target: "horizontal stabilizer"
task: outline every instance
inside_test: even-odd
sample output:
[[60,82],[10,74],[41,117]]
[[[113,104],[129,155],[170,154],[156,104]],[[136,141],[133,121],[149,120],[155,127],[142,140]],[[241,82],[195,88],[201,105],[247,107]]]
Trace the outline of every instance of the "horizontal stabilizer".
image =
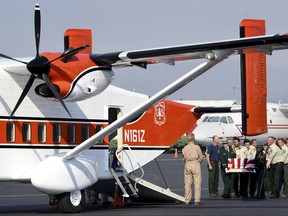
[[193,112],[196,113],[222,113],[237,112],[241,112],[241,106],[235,106],[231,107],[231,106],[229,107],[197,107],[193,109]]

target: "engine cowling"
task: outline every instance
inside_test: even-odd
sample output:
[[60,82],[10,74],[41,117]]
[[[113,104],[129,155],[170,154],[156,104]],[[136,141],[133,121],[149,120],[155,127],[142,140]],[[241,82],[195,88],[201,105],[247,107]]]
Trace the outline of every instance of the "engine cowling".
[[[68,80],[62,79],[58,81],[54,81],[53,83],[57,90],[65,101],[76,101],[83,100],[96,95],[100,93],[106,89],[111,83],[115,75],[113,71],[109,69],[101,69],[98,67],[93,67],[86,70],[81,73],[71,82]],[[35,91],[37,95],[47,98],[54,98],[55,96],[46,84],[47,83],[43,83],[35,87]],[[62,93],[66,93],[65,95]]]

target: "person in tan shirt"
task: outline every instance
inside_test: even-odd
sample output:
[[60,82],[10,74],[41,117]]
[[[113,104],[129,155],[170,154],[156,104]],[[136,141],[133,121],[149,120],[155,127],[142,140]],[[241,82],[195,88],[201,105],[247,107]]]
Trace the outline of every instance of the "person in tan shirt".
[[272,192],[270,198],[277,198],[279,197],[280,189],[280,180],[283,167],[283,153],[281,149],[277,146],[275,142],[275,138],[271,136],[269,136],[267,140],[268,146],[269,146],[268,153],[268,160],[266,164],[266,168],[269,169],[270,169],[270,173]]
[[281,177],[283,181],[283,187],[282,196],[283,198],[287,198],[288,196],[288,147],[285,143],[285,140],[283,138],[279,138],[277,142],[278,142],[278,146],[281,148],[283,155],[283,170],[282,174],[283,174]]
[[189,133],[187,135],[187,139],[188,143],[182,150],[183,157],[184,161],[184,181],[185,199],[186,207],[187,205],[188,207],[191,202],[192,198],[192,186],[194,183],[194,200],[195,200],[194,204],[195,206],[199,206],[201,202],[201,185],[202,181],[201,168],[200,164],[203,158],[203,155],[201,150],[199,146],[194,144],[194,138],[193,134]]

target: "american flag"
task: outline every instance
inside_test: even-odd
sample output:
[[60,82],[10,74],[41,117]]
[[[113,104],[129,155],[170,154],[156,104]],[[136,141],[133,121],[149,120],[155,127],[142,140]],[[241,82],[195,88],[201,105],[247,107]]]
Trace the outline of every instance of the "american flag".
[[254,159],[242,158],[229,158],[228,161],[228,167],[225,169],[226,173],[236,173],[234,172],[241,173],[246,172],[250,173],[254,173],[256,172],[255,168],[255,164]]

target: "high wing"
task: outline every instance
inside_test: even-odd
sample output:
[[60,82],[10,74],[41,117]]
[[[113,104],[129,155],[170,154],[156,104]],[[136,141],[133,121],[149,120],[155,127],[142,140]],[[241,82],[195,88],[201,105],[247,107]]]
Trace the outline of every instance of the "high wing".
[[288,33],[280,34],[265,36],[260,36],[230,40],[220,41],[205,43],[183,45],[148,49],[128,51],[124,51],[99,54],[90,54],[91,59],[111,65],[114,67],[122,67],[135,65],[146,68],[147,64],[166,63],[172,65],[177,61],[192,60],[190,59],[213,58],[214,51],[226,51],[233,54],[249,53],[254,52],[260,52],[271,55],[274,50],[288,49]]

